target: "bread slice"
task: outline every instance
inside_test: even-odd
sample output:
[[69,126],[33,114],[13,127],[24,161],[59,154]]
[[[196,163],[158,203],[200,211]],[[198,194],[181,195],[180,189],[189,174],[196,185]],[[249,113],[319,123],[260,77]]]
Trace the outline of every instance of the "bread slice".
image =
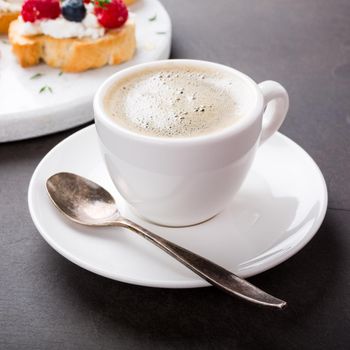
[[19,15],[19,12],[4,12],[0,11],[0,34],[3,33],[7,33],[8,31],[9,26],[12,21],[16,20]]
[[107,31],[103,37],[97,39],[85,38],[67,38],[61,39],[55,38],[45,35],[27,36],[23,36],[18,33],[19,21],[17,20],[10,23],[9,34],[9,38],[13,51],[22,67],[29,67],[37,64],[42,60],[52,67],[59,68],[65,72],[81,72],[89,69],[101,67],[107,64],[119,64],[132,58],[136,49],[135,26],[132,21],[126,22],[124,26],[118,29]]

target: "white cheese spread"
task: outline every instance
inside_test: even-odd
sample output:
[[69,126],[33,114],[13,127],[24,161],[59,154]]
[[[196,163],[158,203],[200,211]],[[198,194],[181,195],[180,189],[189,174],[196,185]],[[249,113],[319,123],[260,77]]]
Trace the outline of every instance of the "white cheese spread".
[[75,22],[66,20],[62,15],[55,19],[48,19],[38,20],[32,23],[30,22],[24,22],[20,16],[19,18],[20,24],[18,28],[19,35],[28,36],[32,36],[42,34],[57,38],[71,38],[75,37],[78,38],[89,37],[93,39],[97,39],[105,35],[105,29],[98,22],[93,10],[94,8],[92,4],[86,5],[87,11],[86,16],[82,22]]

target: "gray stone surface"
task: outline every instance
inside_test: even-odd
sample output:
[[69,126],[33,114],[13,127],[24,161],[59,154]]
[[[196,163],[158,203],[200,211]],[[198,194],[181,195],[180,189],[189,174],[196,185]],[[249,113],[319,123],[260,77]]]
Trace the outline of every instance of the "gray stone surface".
[[170,290],[139,287],[108,280],[77,267],[52,250],[39,235],[30,218],[27,206],[27,188],[31,175],[41,158],[55,145],[76,130],[31,140],[0,145],[0,349],[7,349],[288,349],[349,349],[350,339],[350,178],[350,2],[346,0],[329,1],[325,0],[291,1],[265,0],[240,1],[208,0],[163,0],[173,20],[174,30],[172,57],[206,59],[230,65],[251,75],[255,80],[274,79],[285,85],[291,96],[291,109],[282,131],[306,149],[318,163],[324,174],[329,188],[329,208],[325,221],[315,238],[299,253],[281,265],[250,280],[265,289],[289,301],[289,308],[282,312],[267,311],[229,297],[213,288],[189,290]]

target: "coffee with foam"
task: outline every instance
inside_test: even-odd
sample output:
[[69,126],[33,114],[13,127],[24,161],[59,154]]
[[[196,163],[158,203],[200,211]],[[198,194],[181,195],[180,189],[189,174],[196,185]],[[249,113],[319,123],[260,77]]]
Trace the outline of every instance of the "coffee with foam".
[[109,90],[105,97],[104,104],[107,114],[118,124],[123,127],[139,134],[156,137],[191,137],[214,133],[230,126],[238,121],[242,116],[244,107],[240,97],[240,84],[235,78],[213,70],[179,66],[174,66],[147,70],[120,80]]

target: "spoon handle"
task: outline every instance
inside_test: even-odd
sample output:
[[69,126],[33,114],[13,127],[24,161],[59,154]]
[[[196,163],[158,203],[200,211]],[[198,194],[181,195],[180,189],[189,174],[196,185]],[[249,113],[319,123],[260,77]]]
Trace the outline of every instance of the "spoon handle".
[[245,280],[237,276],[231,272],[208,260],[161,237],[155,234],[127,219],[118,220],[118,224],[122,226],[130,229],[160,248],[214,286],[219,288],[232,295],[237,296],[253,303],[259,304],[264,306],[273,307],[281,309],[286,306],[286,302],[270,295],[261,290]]

